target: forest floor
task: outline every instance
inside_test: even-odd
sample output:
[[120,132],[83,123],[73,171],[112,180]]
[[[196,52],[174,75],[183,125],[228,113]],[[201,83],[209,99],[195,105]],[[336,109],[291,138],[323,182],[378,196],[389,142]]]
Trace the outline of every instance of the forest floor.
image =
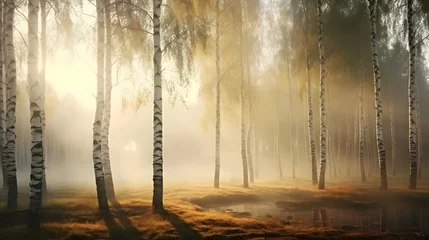
[[27,218],[28,195],[20,195],[19,209],[13,212],[5,210],[5,193],[0,194],[0,239],[116,239],[213,239],[217,240],[226,239],[424,239],[424,236],[416,234],[400,235],[389,231],[381,232],[362,232],[357,229],[340,229],[328,227],[314,227],[298,222],[288,222],[274,217],[260,218],[253,217],[249,214],[233,212],[220,212],[206,211],[209,207],[226,206],[236,204],[272,201],[280,208],[305,209],[315,207],[368,207],[379,205],[396,203],[400,204],[409,203],[416,206],[429,206],[429,188],[425,187],[415,191],[408,191],[405,185],[399,185],[382,192],[378,190],[377,183],[357,184],[328,185],[328,190],[319,191],[307,181],[287,180],[279,182],[268,182],[255,184],[249,189],[244,189],[237,185],[224,185],[219,189],[214,189],[210,186],[192,186],[184,185],[166,186],[164,192],[164,203],[166,212],[162,214],[153,213],[151,208],[152,186],[136,186],[117,189],[117,203],[111,204],[111,211],[107,214],[100,214],[97,207],[95,191],[91,190],[73,189],[63,190],[52,188],[42,210],[42,230],[37,236],[26,228]]

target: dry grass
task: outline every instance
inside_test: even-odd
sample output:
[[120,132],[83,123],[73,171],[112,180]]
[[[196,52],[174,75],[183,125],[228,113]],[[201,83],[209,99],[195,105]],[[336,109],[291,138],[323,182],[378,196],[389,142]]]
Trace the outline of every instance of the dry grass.
[[[27,212],[23,210],[12,212],[0,211],[0,239],[37,239],[37,235],[41,239],[222,239],[263,239],[268,238],[277,239],[321,239],[344,238],[364,239],[403,239],[398,236],[392,236],[385,233],[371,233],[347,232],[326,228],[314,228],[298,223],[288,223],[272,218],[255,218],[244,215],[232,215],[227,213],[203,211],[204,207],[248,202],[267,201],[277,202],[279,206],[285,206],[297,208],[305,208],[320,204],[331,204],[348,206],[358,203],[366,204],[394,199],[398,201],[411,201],[421,203],[428,202],[429,194],[427,190],[409,192],[399,188],[383,193],[376,190],[361,188],[348,189],[337,186],[325,191],[316,191],[310,186],[305,185],[298,188],[292,184],[277,183],[258,184],[250,189],[244,189],[238,186],[227,186],[221,189],[213,189],[206,186],[189,186],[179,185],[165,189],[165,214],[157,214],[152,212],[150,199],[152,191],[150,186],[118,190],[118,204],[113,204],[109,214],[100,214],[98,210],[94,192],[73,190],[65,191],[52,191],[49,199],[45,201],[42,213],[42,231],[36,234],[28,232],[26,228]],[[26,203],[21,201],[21,209],[25,209]]]

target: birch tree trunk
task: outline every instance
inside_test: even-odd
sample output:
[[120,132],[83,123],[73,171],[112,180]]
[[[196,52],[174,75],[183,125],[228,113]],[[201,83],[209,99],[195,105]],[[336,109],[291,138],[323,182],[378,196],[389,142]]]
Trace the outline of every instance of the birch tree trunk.
[[313,119],[312,103],[311,88],[310,67],[309,52],[307,48],[306,51],[306,59],[307,65],[306,69],[307,73],[307,93],[308,115],[308,132],[309,136],[310,154],[312,170],[312,183],[313,185],[317,185],[318,181],[317,176],[317,171],[315,142],[314,138]]
[[248,101],[249,123],[247,134],[247,149],[248,165],[249,169],[250,181],[252,184],[254,181],[254,172],[253,161],[252,150],[253,148],[251,135],[252,137],[252,131],[254,123],[253,122],[253,117],[252,96],[252,89],[250,77],[250,72],[249,59],[247,56],[247,62],[248,92]]
[[[45,108],[46,90],[45,85],[46,85],[45,81],[46,63],[47,51],[46,28],[47,13],[46,10],[46,0],[40,0],[41,20],[41,35],[40,39],[41,43],[41,58],[42,62],[41,66],[40,75],[41,95],[42,99],[41,107],[42,127],[42,132],[45,133],[46,122],[45,115]],[[45,135],[43,133],[43,142],[45,147],[43,149],[44,168],[45,170],[48,163],[47,160],[47,147],[46,149],[47,143]],[[43,171],[42,190],[44,194],[43,195],[47,194],[46,172]]]
[[97,22],[97,95],[96,100],[97,102],[95,116],[93,127],[93,159],[96,182],[98,203],[100,211],[108,210],[109,206],[108,205],[105,186],[105,182],[103,169],[101,145],[102,142],[101,137],[104,102],[104,43],[105,39],[104,18],[104,7],[103,0],[96,0]]
[[[358,138],[359,132],[359,110],[358,108],[355,112],[353,120],[354,124],[354,131],[353,149],[353,153],[352,157],[353,161],[353,169],[358,169],[359,167],[359,160],[358,162],[359,156],[359,142]],[[356,175],[358,174],[356,170]]]
[[420,107],[419,95],[419,91],[417,87],[416,88],[416,116],[417,124],[416,122],[417,138],[417,156],[418,168],[417,166],[418,172],[418,179],[421,179],[422,173],[422,165],[421,161],[422,157],[422,140],[421,129],[420,112],[419,105]]
[[409,189],[416,189],[417,185],[417,160],[416,125],[417,116],[416,105],[416,84],[415,75],[416,53],[416,43],[415,38],[414,19],[413,0],[407,0],[408,36],[409,58],[409,76],[408,89],[409,111],[409,148],[410,168]]
[[349,177],[350,177],[350,158],[349,154],[350,150],[351,132],[350,127],[350,123],[348,115],[348,111],[346,111],[346,143],[345,158],[346,176]]
[[27,62],[28,66],[27,77],[29,87],[30,111],[31,116],[30,121],[32,139],[31,150],[31,164],[30,187],[30,202],[29,207],[30,215],[29,226],[31,227],[40,228],[39,210],[40,210],[42,202],[42,186],[45,168],[44,163],[43,136],[43,130],[42,109],[43,105],[42,88],[39,77],[38,66],[39,41],[38,36],[38,26],[39,0],[28,0],[28,55]]
[[[367,174],[368,178],[371,177],[371,164],[372,154],[371,142],[370,140],[371,136],[369,133],[368,119],[366,114],[367,114],[365,109],[363,110],[364,124],[364,130],[365,140],[365,144],[367,151],[366,150],[367,160],[367,165],[366,167],[368,171],[367,170]],[[365,106],[365,95],[364,95],[363,100]]]
[[17,206],[17,186],[16,163],[16,156],[15,152],[16,148],[16,136],[15,132],[16,116],[16,67],[15,52],[13,38],[13,26],[14,20],[15,0],[7,0],[5,10],[5,31],[4,29],[6,48],[6,78],[7,82],[6,101],[6,142],[3,155],[6,171],[8,186],[8,203],[7,205],[9,209],[15,209]]
[[[289,106],[290,110],[289,117],[290,139],[290,150],[292,165],[292,176],[294,180],[296,178],[295,165],[294,147],[293,146],[294,142],[293,135],[293,120],[292,116],[293,112],[293,100],[292,96],[291,79],[291,74],[289,56],[290,42],[288,42],[288,49],[286,58],[287,58],[288,79],[289,93]],[[297,138],[298,140],[298,135]]]
[[325,63],[325,58],[323,38],[323,30],[322,7],[322,0],[317,0],[317,10],[318,16],[317,20],[318,24],[319,46],[320,75],[320,163],[321,161],[320,170],[319,189],[325,189],[325,182],[326,160],[326,130],[327,132],[326,125],[326,119],[325,98],[326,100],[325,91],[325,80],[326,76]]
[[395,176],[396,176],[396,143],[395,128],[394,113],[393,109],[392,90],[392,84],[390,84],[389,89],[389,104],[390,110],[389,108],[390,115],[389,113],[390,119],[390,127],[391,133],[392,151],[392,175]]
[[276,124],[275,143],[275,153],[277,164],[278,164],[279,178],[281,181],[283,178],[283,174],[281,160],[279,147],[280,143],[280,121],[279,104],[278,92],[277,94],[278,87],[276,83],[275,86],[275,90],[274,88],[275,93],[276,111]]
[[110,201],[116,200],[111,167],[110,160],[109,135],[111,114],[111,101],[112,79],[112,42],[111,38],[112,34],[111,28],[110,7],[110,0],[105,0],[105,12],[106,42],[105,69],[105,87],[104,104],[104,108],[102,128],[102,143],[101,147],[104,176],[106,191],[107,196]]
[[155,212],[159,212],[163,210],[163,140],[162,105],[162,82],[161,75],[162,71],[161,58],[162,57],[161,50],[160,31],[161,33],[161,24],[160,20],[161,16],[161,10],[162,0],[153,0],[153,23],[154,55],[153,62],[154,60],[154,98],[153,121],[154,142],[153,151],[153,194],[152,207]]
[[374,78],[375,97],[376,111],[376,131],[378,151],[379,167],[381,180],[380,189],[383,190],[387,190],[388,188],[387,182],[386,163],[386,155],[384,146],[383,131],[383,121],[382,106],[381,89],[380,66],[379,68],[378,54],[376,36],[376,0],[368,0],[369,3],[370,21],[371,43],[372,47],[372,55]]
[[0,2],[0,154],[2,170],[3,178],[3,184],[2,189],[8,189],[7,180],[7,175],[5,158],[3,158],[3,151],[5,146],[6,138],[6,130],[5,126],[6,122],[5,109],[6,105],[4,100],[7,86],[3,75],[5,69],[6,71],[6,64],[4,56],[5,51],[4,46],[4,33],[3,35],[4,28],[3,19],[3,15],[5,11],[5,7],[3,6],[3,2]]
[[249,185],[248,170],[248,165],[246,156],[245,131],[245,119],[244,117],[245,113],[244,111],[245,107],[244,90],[245,92],[244,71],[244,63],[243,40],[243,13],[241,0],[238,1],[240,13],[239,18],[239,28],[240,56],[240,74],[241,88],[240,92],[241,92],[240,100],[241,104],[240,103],[241,111],[241,152],[243,168],[243,187],[248,189]]
[[221,124],[220,119],[220,82],[221,78],[220,61],[220,48],[219,43],[220,35],[219,30],[220,32],[220,0],[217,0],[216,3],[216,81],[216,136],[215,159],[215,168],[214,187],[219,189],[220,173],[220,128]]
[[360,82],[360,87],[359,106],[359,164],[361,179],[361,180],[364,184],[366,181],[365,167],[364,160],[364,140],[363,129],[364,125],[363,124],[364,118],[363,113],[364,115],[363,100],[363,91],[364,87],[363,82],[363,75]]

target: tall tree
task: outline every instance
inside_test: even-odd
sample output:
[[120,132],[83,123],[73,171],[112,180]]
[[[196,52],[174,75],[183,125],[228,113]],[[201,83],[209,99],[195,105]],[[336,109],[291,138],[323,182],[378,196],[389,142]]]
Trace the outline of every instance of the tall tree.
[[278,166],[279,176],[280,180],[283,179],[283,173],[281,161],[280,152],[280,117],[279,100],[278,91],[279,87],[277,82],[278,82],[277,78],[275,81],[274,88],[274,92],[275,92],[274,96],[276,107],[276,121],[275,140],[275,153],[276,159]]
[[5,29],[4,29],[6,49],[5,57],[6,61],[6,78],[7,82],[6,99],[6,144],[3,153],[3,157],[5,165],[8,185],[8,208],[13,209],[17,207],[17,200],[18,194],[16,168],[16,155],[15,157],[16,141],[15,127],[16,119],[16,67],[15,52],[13,36],[13,29],[15,5],[15,0],[7,0],[5,10]]
[[[41,29],[40,38],[41,56],[40,79],[42,104],[41,106],[42,128],[43,133],[45,132],[46,122],[45,106],[46,98],[46,78],[45,74],[46,70],[47,48],[46,30],[47,24],[47,12],[46,10],[47,0],[40,0]],[[46,168],[47,162],[47,156],[46,151],[47,147],[47,143],[45,140],[45,134],[43,134],[43,141],[44,145],[43,152],[44,163],[43,167]],[[46,175],[44,170],[43,172],[42,189],[44,193],[47,193]]]
[[238,0],[238,9],[239,11],[238,16],[239,46],[240,72],[240,97],[241,119],[241,153],[243,169],[243,187],[248,189],[249,185],[248,170],[248,165],[246,153],[246,145],[245,122],[245,87],[246,85],[244,79],[244,61],[243,42],[244,44],[243,37],[243,15],[242,0]]
[[[286,46],[287,50],[286,52],[287,64],[287,76],[288,80],[289,96],[289,118],[290,138],[289,137],[290,144],[290,148],[292,167],[292,176],[294,180],[296,178],[295,165],[294,147],[293,128],[294,124],[293,123],[292,112],[293,114],[293,101],[291,83],[292,79],[291,78],[290,59],[289,56],[291,51],[290,50],[290,42],[289,40]],[[289,31],[287,35],[289,36]]]
[[395,176],[396,176],[396,140],[395,127],[395,123],[393,107],[392,94],[392,90],[393,84],[391,83],[392,81],[393,80],[389,79],[389,87],[388,85],[389,91],[389,115],[390,123],[391,139],[391,143],[392,157],[391,161],[392,165],[392,175]]
[[111,167],[110,160],[109,136],[111,113],[111,101],[112,79],[112,39],[111,20],[111,16],[110,12],[111,6],[110,0],[105,0],[105,27],[106,41],[105,52],[106,50],[105,59],[105,85],[104,108],[102,128],[102,141],[101,145],[103,168],[104,172],[104,176],[106,188],[106,193],[109,200],[116,200]]
[[101,147],[102,143],[101,135],[102,129],[102,124],[104,104],[104,47],[105,37],[104,14],[104,7],[103,0],[96,0],[96,8],[97,14],[96,18],[97,22],[97,91],[96,102],[97,100],[96,108],[95,117],[93,125],[93,159],[96,182],[98,204],[100,211],[108,210],[108,205],[106,193],[105,182],[102,159],[102,151]]
[[407,11],[408,33],[409,64],[409,70],[408,93],[409,115],[409,150],[410,168],[409,189],[416,189],[417,185],[417,148],[416,123],[417,119],[416,104],[416,82],[415,78],[416,70],[416,58],[417,48],[415,39],[416,35],[415,33],[414,18],[415,13],[413,6],[414,0],[407,0]]
[[310,59],[309,32],[309,28],[308,9],[306,3],[303,2],[304,18],[304,29],[305,41],[304,39],[305,49],[306,70],[307,76],[307,95],[308,117],[308,129],[309,139],[310,153],[312,173],[312,184],[316,186],[318,182],[317,175],[316,150],[314,135],[313,121],[313,117],[311,85],[311,79],[310,75],[311,71]]
[[364,94],[363,76],[362,76],[360,84],[359,105],[359,164],[361,179],[362,182],[366,182],[365,166],[364,161],[364,110],[364,105],[363,92]]
[[378,58],[376,26],[376,12],[377,8],[376,4],[376,0],[368,0],[369,5],[370,25],[371,40],[372,52],[372,56],[374,79],[375,96],[376,110],[376,131],[378,151],[379,167],[381,180],[380,189],[383,190],[387,190],[388,187],[387,183],[386,160],[386,156],[384,144],[383,133],[382,99],[381,96],[381,86],[380,67]]
[[220,123],[221,125],[220,118],[220,85],[221,81],[220,58],[220,49],[219,45],[220,33],[220,0],[216,0],[216,25],[215,29],[216,33],[216,44],[215,42],[216,48],[216,137],[215,160],[215,168],[214,187],[219,189],[220,173]]
[[163,131],[162,104],[163,106],[162,97],[162,80],[161,75],[162,71],[161,58],[162,57],[161,50],[160,31],[161,33],[161,10],[162,0],[153,0],[153,33],[154,55],[153,59],[154,69],[154,92],[153,125],[153,130],[154,136],[153,141],[153,195],[152,206],[154,211],[158,212],[163,210]]
[[320,159],[321,161],[320,170],[319,189],[325,189],[325,181],[326,159],[326,120],[325,99],[326,99],[325,92],[325,80],[326,76],[325,63],[325,53],[323,41],[323,24],[322,13],[323,15],[322,8],[322,0],[317,0],[317,12],[318,16],[317,20],[318,22],[319,48],[320,70]]
[[421,179],[422,173],[422,165],[421,161],[422,157],[422,139],[421,128],[420,111],[420,107],[419,90],[420,89],[416,88],[416,117],[417,123],[416,121],[417,139],[417,161],[418,167],[417,165],[418,171],[418,178]]
[[42,200],[42,186],[44,174],[44,168],[43,131],[42,108],[43,106],[42,87],[40,83],[38,68],[39,39],[38,36],[38,26],[39,0],[30,0],[28,3],[28,54],[27,63],[28,65],[27,78],[30,90],[30,111],[31,115],[30,120],[32,140],[31,151],[31,159],[30,192],[30,203],[29,207],[30,215],[30,226],[36,227],[40,227],[40,220],[38,219],[39,209],[41,208]]
[[6,69],[6,64],[4,56],[5,51],[4,46],[5,46],[4,41],[4,31],[3,16],[5,9],[3,2],[0,2],[0,153],[1,163],[3,178],[3,184],[2,188],[7,190],[7,184],[6,163],[4,162],[3,153],[4,147],[6,140],[6,132],[5,125],[6,121],[5,114],[5,104],[4,100],[7,86],[4,82],[3,74]]

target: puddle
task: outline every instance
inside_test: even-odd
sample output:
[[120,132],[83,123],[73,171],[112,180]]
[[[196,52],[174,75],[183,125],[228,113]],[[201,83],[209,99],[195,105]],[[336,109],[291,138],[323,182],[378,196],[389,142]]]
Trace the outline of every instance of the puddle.
[[347,231],[378,232],[381,230],[388,230],[392,232],[403,233],[419,232],[429,236],[429,208],[414,208],[405,206],[385,207],[376,207],[364,209],[354,208],[347,209],[325,208],[317,208],[305,210],[291,210],[283,209],[272,203],[259,203],[257,204],[244,204],[216,207],[208,209],[209,211],[224,212],[243,217],[250,216],[261,218],[276,218],[284,221],[289,224],[299,223],[307,225],[311,227],[330,227]]

